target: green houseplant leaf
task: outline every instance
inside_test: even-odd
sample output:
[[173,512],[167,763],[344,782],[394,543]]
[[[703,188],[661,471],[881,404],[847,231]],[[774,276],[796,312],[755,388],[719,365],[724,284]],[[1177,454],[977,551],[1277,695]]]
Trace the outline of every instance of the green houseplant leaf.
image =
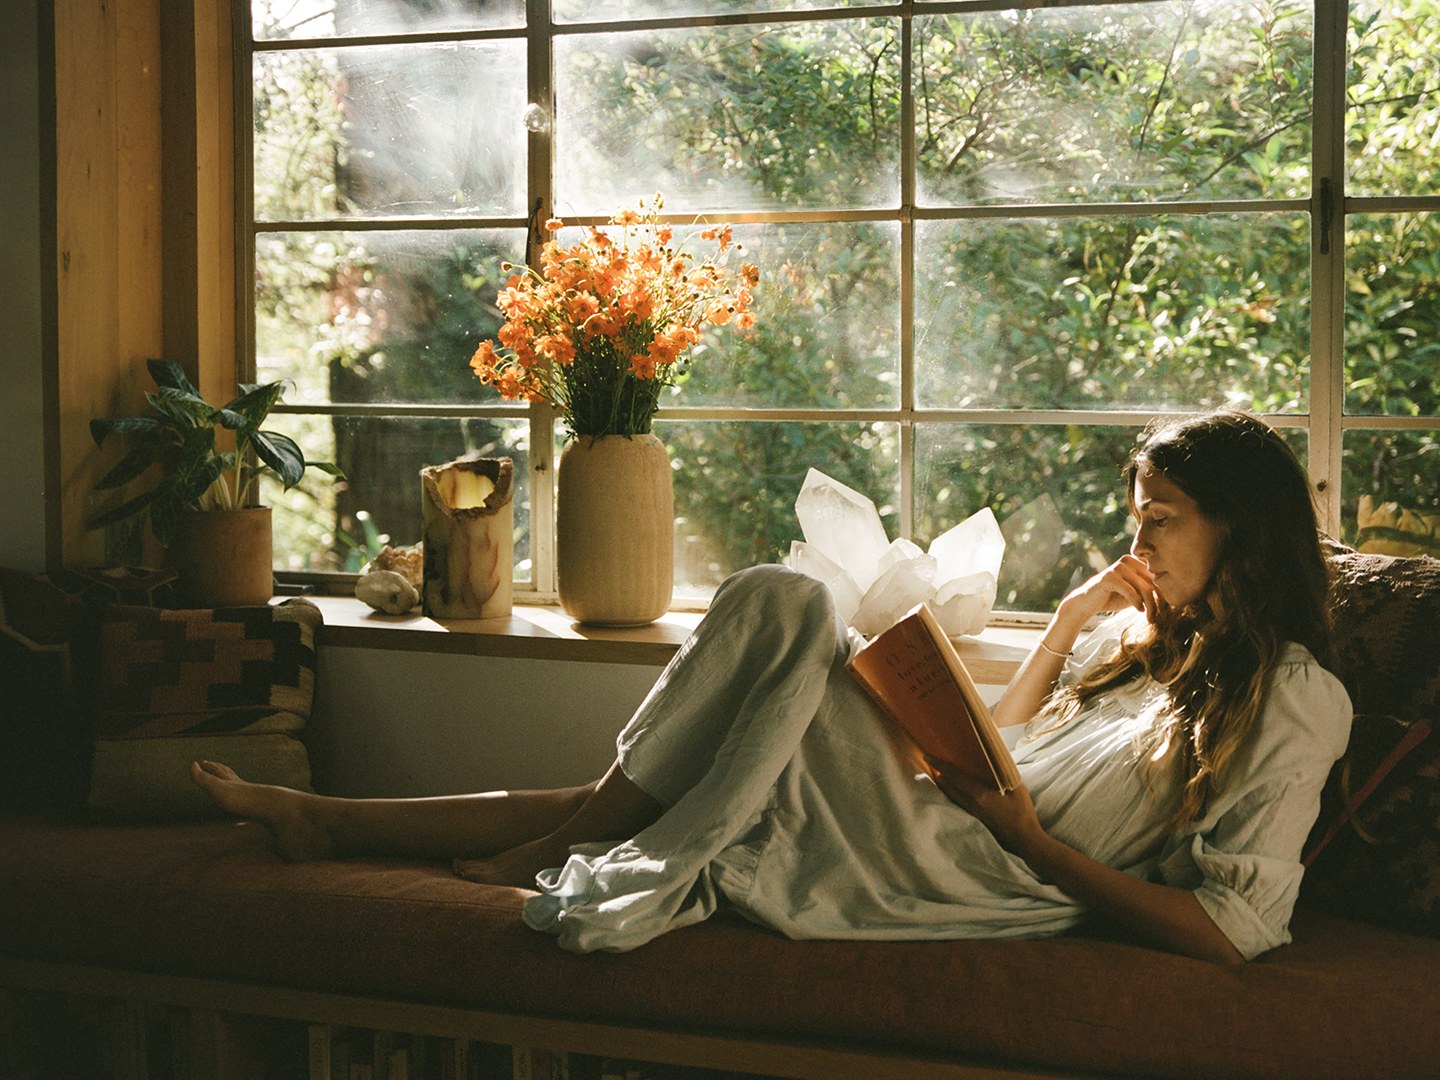
[[[176,362],[151,358],[146,366],[158,390],[145,396],[155,415],[91,420],[90,429],[97,446],[114,434],[128,440],[128,453],[96,483],[96,490],[111,490],[132,482],[158,464],[164,475],[154,488],[91,517],[86,525],[93,530],[147,517],[158,543],[168,547],[181,515],[188,510],[232,509],[250,505],[258,477],[271,470],[287,490],[300,482],[309,466],[335,477],[344,476],[332,463],[306,461],[299,446],[287,436],[259,428],[283,394],[284,382],[242,385],[240,395],[220,409],[207,403]],[[216,434],[221,427],[235,432],[235,451],[216,450]]]

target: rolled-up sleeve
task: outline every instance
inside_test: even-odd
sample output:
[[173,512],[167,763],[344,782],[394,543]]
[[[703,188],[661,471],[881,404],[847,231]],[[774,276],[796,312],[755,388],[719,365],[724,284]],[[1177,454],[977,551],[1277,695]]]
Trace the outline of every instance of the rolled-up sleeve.
[[1204,816],[1172,837],[1163,851],[1158,871],[1164,883],[1193,890],[1210,917],[1247,961],[1290,940],[1289,925],[1303,872],[1299,856],[1318,813],[1321,792],[1329,772],[1348,742],[1352,711],[1349,698],[1339,681],[1299,647],[1292,645],[1273,675],[1260,720],[1232,762],[1221,790],[1213,796]]

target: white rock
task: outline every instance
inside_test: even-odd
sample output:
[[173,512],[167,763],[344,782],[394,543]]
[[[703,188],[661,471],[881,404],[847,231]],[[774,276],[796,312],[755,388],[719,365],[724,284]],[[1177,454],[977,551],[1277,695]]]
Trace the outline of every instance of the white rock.
[[853,579],[849,574],[811,545],[799,540],[792,541],[789,566],[823,583],[829,588],[839,616],[848,625],[852,623],[861,602],[861,594]]
[[883,632],[920,603],[926,601],[933,593],[933,586],[923,564],[918,561],[899,562],[885,570],[866,592],[852,624],[855,630],[868,637]]
[[795,504],[796,513],[806,542],[851,575],[862,592],[869,588],[879,574],[878,565],[888,546],[888,540],[874,503],[860,493],[812,468],[808,472]]
[[873,501],[812,468],[794,504],[806,541],[792,541],[790,565],[827,585],[834,597],[838,613],[855,629],[868,637],[884,631],[921,602],[929,602],[945,632],[954,637],[983,631],[996,600],[998,576],[1007,541],[991,509],[985,508],[941,535],[924,551],[904,537],[889,544]]
[[997,577],[987,570],[945,583],[938,591],[930,602],[937,620],[948,635],[953,637],[980,633],[985,627],[997,596]]
[[381,613],[398,615],[407,613],[420,602],[420,594],[404,575],[390,570],[380,570],[363,574],[356,582],[355,597]]

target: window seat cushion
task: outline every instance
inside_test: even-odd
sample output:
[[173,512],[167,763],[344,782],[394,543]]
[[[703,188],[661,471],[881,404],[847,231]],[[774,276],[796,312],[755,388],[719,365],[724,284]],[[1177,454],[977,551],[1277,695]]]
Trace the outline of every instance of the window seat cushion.
[[261,827],[224,823],[76,825],[26,818],[0,820],[0,952],[15,956],[507,1012],[725,1033],[820,1038],[844,1045],[938,1052],[1054,1068],[1149,1076],[1377,1078],[1423,1075],[1440,1059],[1440,942],[1303,911],[1296,916],[1294,943],[1242,968],[1219,967],[1095,935],[1022,942],[794,942],[730,916],[676,931],[630,953],[574,955],[521,924],[525,891],[465,883],[440,866],[394,860],[286,864],[271,852]]

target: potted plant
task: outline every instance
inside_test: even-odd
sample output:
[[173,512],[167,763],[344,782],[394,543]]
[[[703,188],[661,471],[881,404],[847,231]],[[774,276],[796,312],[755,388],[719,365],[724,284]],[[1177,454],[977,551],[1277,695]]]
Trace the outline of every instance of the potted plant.
[[[97,491],[119,488],[159,464],[165,473],[156,487],[95,516],[86,524],[92,529],[127,523],[131,526],[123,548],[122,561],[137,562],[145,521],[180,575],[180,589],[187,602],[204,607],[267,602],[271,595],[272,559],[270,508],[255,505],[258,478],[268,471],[277,476],[286,490],[298,484],[308,466],[342,478],[336,465],[306,460],[299,446],[289,437],[260,427],[283,392],[283,382],[240,386],[241,395],[220,409],[207,403],[176,362],[151,358],[146,365],[159,390],[146,395],[155,415],[92,420],[89,427],[98,446],[114,433],[128,439],[129,453],[96,484]],[[217,449],[216,433],[223,428],[234,432],[234,449]]]

